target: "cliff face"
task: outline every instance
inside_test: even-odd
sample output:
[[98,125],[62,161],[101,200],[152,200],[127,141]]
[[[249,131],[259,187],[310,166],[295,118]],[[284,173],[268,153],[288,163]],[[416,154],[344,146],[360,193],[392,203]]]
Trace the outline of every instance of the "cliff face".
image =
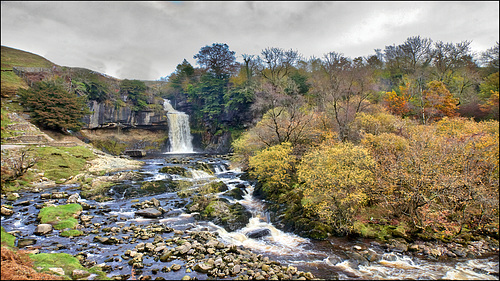
[[104,103],[99,103],[96,101],[90,101],[88,104],[90,110],[92,114],[85,117],[81,120],[85,123],[84,128],[85,129],[110,128],[118,126],[125,127],[132,127],[158,129],[162,128],[166,129],[168,125],[168,122],[165,111],[161,111],[157,112],[153,111],[140,111],[136,112],[132,111],[130,107],[121,107],[117,109],[112,105],[108,105]]

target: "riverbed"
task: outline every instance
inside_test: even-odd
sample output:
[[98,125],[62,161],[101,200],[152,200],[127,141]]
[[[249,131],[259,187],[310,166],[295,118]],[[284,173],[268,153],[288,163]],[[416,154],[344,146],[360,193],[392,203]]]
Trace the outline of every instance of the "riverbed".
[[[166,250],[178,245],[167,242],[187,237],[194,233],[208,232],[226,247],[234,246],[241,251],[248,251],[257,255],[262,259],[273,261],[285,269],[295,268],[299,271],[312,273],[317,279],[417,279],[498,280],[499,266],[498,254],[490,253],[477,257],[435,259],[415,256],[401,251],[391,250],[371,239],[351,239],[336,237],[321,241],[312,240],[279,230],[271,222],[270,213],[266,211],[265,203],[253,197],[253,184],[240,178],[242,174],[238,169],[231,170],[228,158],[194,153],[189,155],[161,154],[140,159],[145,165],[132,171],[138,171],[144,177],[140,181],[128,180],[111,188],[107,195],[114,200],[99,202],[80,198],[79,202],[91,207],[84,210],[81,215],[91,219],[85,223],[81,222],[80,228],[86,235],[78,237],[60,237],[58,229],[44,236],[33,235],[38,223],[36,219],[40,207],[49,200],[55,205],[66,204],[67,197],[59,199],[42,199],[42,194],[65,191],[68,196],[80,192],[77,183],[59,186],[38,192],[19,191],[20,198],[12,203],[14,214],[10,216],[2,216],[1,224],[6,230],[15,234],[18,239],[35,239],[35,243],[24,248],[49,253],[59,252],[85,256],[87,264],[106,264],[109,277],[120,279],[129,277],[133,269],[126,254],[127,250],[136,251],[138,244],[164,241]],[[191,182],[191,188],[198,188],[212,181],[223,181],[230,190],[241,186],[245,193],[241,200],[225,196],[222,192],[218,195],[232,203],[240,203],[252,214],[246,226],[235,231],[229,231],[211,222],[200,220],[198,214],[187,212],[185,206],[190,202],[190,198],[180,198],[177,193],[169,190],[153,194],[138,192],[143,181],[161,181],[167,179],[177,181]],[[201,280],[218,278],[192,268],[196,260],[175,259],[168,261],[157,260],[160,255],[144,255],[142,262],[143,266],[134,277],[148,276],[154,279],[180,279],[186,275]],[[137,203],[154,201],[155,199],[164,211],[160,217],[148,218],[137,214]],[[159,169],[166,166],[184,166],[191,172],[189,177],[173,174],[160,173]],[[154,228],[158,226],[171,229],[148,237],[137,236],[135,232],[122,230]],[[204,163],[211,168],[212,173],[194,169],[192,163]],[[257,230],[265,230],[265,235],[249,239],[249,234]],[[242,274],[228,274],[224,279],[236,279]],[[369,260],[357,259],[358,255],[370,256]],[[179,265],[180,269],[172,270],[173,263]],[[273,277],[263,272],[262,276],[266,279]],[[109,243],[111,236],[119,243]],[[108,243],[103,243],[103,238],[108,238]]]

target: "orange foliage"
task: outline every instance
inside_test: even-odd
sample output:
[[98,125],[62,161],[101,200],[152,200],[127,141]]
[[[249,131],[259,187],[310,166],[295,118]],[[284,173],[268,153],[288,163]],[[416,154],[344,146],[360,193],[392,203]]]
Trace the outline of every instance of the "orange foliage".
[[29,258],[28,254],[23,251],[19,251],[15,252],[11,250],[6,247],[1,247],[1,280],[61,280],[64,278],[59,276],[44,273],[40,273],[33,269],[33,261]]
[[400,116],[404,116],[410,112],[410,107],[409,100],[410,102],[410,97],[408,93],[409,86],[409,82],[406,86],[407,87],[400,86],[401,93],[399,96],[394,90],[391,92],[386,92],[386,95],[384,100],[388,109],[394,114]]
[[491,90],[491,95],[487,101],[483,104],[479,106],[481,111],[491,115],[494,119],[499,120],[499,93],[500,92]]
[[445,116],[452,117],[457,116],[456,110],[457,110],[458,99],[454,98],[453,96],[446,87],[445,84],[439,81],[432,81],[428,83],[428,89],[423,91],[422,93],[424,104],[424,109],[429,119],[433,119]]

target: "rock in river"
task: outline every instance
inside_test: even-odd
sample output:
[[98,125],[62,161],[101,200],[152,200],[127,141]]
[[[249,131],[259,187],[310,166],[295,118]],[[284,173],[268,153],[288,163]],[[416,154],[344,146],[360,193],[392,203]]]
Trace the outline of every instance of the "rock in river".
[[255,239],[263,237],[268,236],[272,233],[271,232],[270,230],[266,228],[261,228],[263,229],[258,229],[250,231],[245,235],[248,236],[246,237]]
[[159,210],[154,208],[147,208],[135,212],[136,215],[138,215],[149,218],[156,218],[161,216],[162,214],[163,213]]
[[34,232],[34,234],[39,235],[44,235],[48,233],[52,232],[53,228],[52,225],[48,224],[39,224],[36,228]]

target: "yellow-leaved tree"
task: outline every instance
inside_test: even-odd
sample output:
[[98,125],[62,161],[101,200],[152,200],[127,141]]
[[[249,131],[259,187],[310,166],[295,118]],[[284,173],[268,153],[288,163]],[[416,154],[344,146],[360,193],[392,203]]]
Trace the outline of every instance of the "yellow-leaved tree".
[[302,203],[305,208],[317,214],[321,219],[330,224],[339,232],[349,233],[352,229],[352,220],[354,215],[358,209],[367,203],[368,199],[368,195],[375,181],[372,173],[375,163],[369,154],[367,150],[362,147],[347,143],[339,143],[333,146],[328,144],[321,145],[304,155],[297,169],[298,180],[302,183],[303,198]]
[[290,142],[286,142],[281,144],[270,147],[258,152],[253,156],[249,158],[249,162],[250,174],[258,179],[263,185],[263,189],[267,194],[269,199],[280,203],[288,200],[284,197],[291,188],[296,161],[296,157],[292,154],[293,148]]

